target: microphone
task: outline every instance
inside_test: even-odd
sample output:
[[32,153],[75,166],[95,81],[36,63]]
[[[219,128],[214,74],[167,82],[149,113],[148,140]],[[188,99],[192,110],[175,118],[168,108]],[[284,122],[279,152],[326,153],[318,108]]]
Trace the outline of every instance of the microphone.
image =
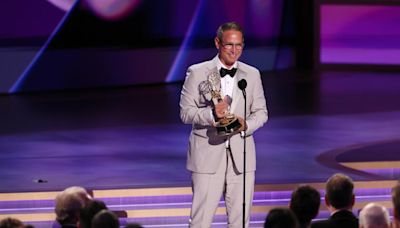
[[238,83],[238,86],[240,90],[242,90],[244,96],[246,96],[246,92],[245,90],[247,86],[247,81],[245,79],[241,79]]
[[242,90],[246,90],[245,89],[247,86],[247,81],[245,79],[241,79],[238,83],[238,87]]

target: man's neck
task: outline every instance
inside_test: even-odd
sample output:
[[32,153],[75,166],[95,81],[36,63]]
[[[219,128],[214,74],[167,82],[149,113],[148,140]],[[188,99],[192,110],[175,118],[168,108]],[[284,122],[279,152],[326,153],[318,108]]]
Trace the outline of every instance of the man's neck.
[[338,209],[331,207],[328,209],[331,211],[331,215],[332,215],[340,211],[347,211],[352,212],[352,207]]

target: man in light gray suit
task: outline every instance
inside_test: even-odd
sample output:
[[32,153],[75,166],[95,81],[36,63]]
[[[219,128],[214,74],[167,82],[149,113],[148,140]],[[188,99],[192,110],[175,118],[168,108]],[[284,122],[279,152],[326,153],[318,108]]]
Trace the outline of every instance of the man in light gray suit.
[[[225,200],[229,227],[242,227],[243,179],[243,136],[246,136],[246,210],[245,220],[246,228],[249,224],[249,218],[253,195],[256,164],[255,146],[252,134],[267,121],[267,108],[260,74],[257,69],[244,63],[238,61],[244,47],[244,40],[242,28],[239,24],[231,22],[222,25],[218,28],[215,40],[215,45],[218,50],[218,55],[212,60],[190,66],[187,71],[187,75],[181,92],[180,109],[181,120],[186,124],[192,124],[192,130],[190,135],[187,162],[187,169],[192,172],[192,181],[193,199],[190,218],[190,227],[196,227],[206,228],[210,227],[222,194]],[[241,124],[240,128],[228,136],[219,135],[215,127],[218,120],[224,117],[228,113],[234,114]],[[221,77],[216,86],[220,88],[221,98],[218,103],[212,102],[210,95],[201,88],[201,84],[209,79],[212,72],[217,72]],[[237,87],[237,82],[244,78],[247,82],[247,88],[246,123],[244,119],[244,98],[241,90]]]

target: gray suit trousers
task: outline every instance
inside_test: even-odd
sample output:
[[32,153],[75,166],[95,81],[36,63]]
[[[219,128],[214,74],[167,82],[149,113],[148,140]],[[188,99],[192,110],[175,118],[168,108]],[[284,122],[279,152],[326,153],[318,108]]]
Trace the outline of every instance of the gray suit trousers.
[[[193,201],[191,211],[190,219],[189,223],[191,228],[207,228],[211,227],[214,215],[216,213],[221,197],[224,196],[226,208],[226,212],[228,216],[228,228],[242,228],[243,211],[243,175],[237,171],[231,155],[231,151],[227,148],[226,153],[226,157],[222,159],[216,173],[212,174],[208,174],[192,172],[192,181]],[[246,172],[246,216],[245,214],[246,227],[249,227],[249,222],[251,207],[254,191],[255,171]]]

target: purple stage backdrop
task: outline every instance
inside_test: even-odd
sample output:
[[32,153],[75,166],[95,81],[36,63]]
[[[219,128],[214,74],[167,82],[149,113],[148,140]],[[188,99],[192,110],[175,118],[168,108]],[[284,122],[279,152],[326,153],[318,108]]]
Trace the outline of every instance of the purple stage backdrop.
[[[246,49],[241,59],[257,67],[262,71],[274,70],[279,40],[283,5],[284,0],[249,1],[245,0],[223,0],[219,1],[201,0],[192,1],[182,0],[133,0],[129,1],[113,0],[102,1],[94,0],[77,1],[74,5],[72,0],[41,0],[36,8],[35,4],[40,0],[14,0],[2,7],[2,12],[9,11],[7,20],[2,20],[2,25],[6,28],[0,37],[0,46],[3,50],[1,59],[14,59],[1,64],[7,67],[17,60],[18,63],[13,72],[0,72],[8,75],[6,84],[0,81],[0,93],[84,88],[93,87],[123,86],[141,84],[173,82],[183,80],[188,66],[195,63],[213,58],[216,53],[213,40],[218,25],[230,21],[236,21],[243,25],[245,32]],[[29,11],[21,9],[25,15],[20,16],[25,20],[41,15],[44,19],[28,28],[20,27],[17,33],[11,24],[19,21],[20,8],[25,5],[29,5]],[[21,52],[22,41],[31,42],[32,38],[37,41],[28,51]],[[71,5],[65,13],[54,5],[63,5],[66,1]],[[18,45],[6,45],[8,39]]]
[[[6,0],[1,2],[0,13],[0,47],[30,44],[29,41],[33,38],[40,38],[45,39],[50,35],[66,12],[62,10],[45,0]],[[22,41],[17,43],[18,39]],[[9,42],[5,42],[7,39]]]
[[325,64],[364,64],[387,65],[400,65],[400,6],[390,5],[364,4],[356,3],[352,5],[347,2],[344,4],[322,4],[319,9],[320,17],[320,50],[320,63]]
[[[212,58],[216,53],[213,41],[216,28],[222,23],[229,21],[236,21],[244,25],[246,49],[241,60],[247,62],[263,71],[276,70],[279,53],[279,41],[281,37],[284,0],[247,1],[243,0],[222,0],[218,1],[204,0],[189,1],[185,0],[101,0],[12,0],[7,0],[0,9],[0,93],[10,93],[30,91],[57,90],[173,82],[183,80],[187,67],[192,64]],[[363,0],[352,3],[338,0],[337,4],[332,1],[321,1],[318,6],[319,22],[319,64],[343,64],[400,65],[400,5],[388,0],[377,2]],[[284,62],[279,62],[279,68],[292,65],[291,58]]]
[[0,93],[7,93],[20,77],[33,60],[35,56],[59,23],[65,14],[65,10],[62,10],[45,0],[7,0],[1,1],[0,12]]

